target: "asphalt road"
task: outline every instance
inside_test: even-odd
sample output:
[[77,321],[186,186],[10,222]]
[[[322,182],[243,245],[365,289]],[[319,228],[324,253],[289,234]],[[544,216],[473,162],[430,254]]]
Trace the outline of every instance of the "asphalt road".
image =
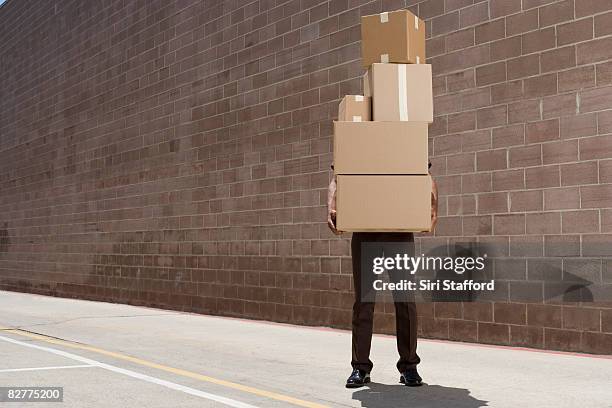
[[412,389],[399,384],[396,364],[395,338],[388,336],[374,336],[372,358],[375,364],[370,387],[350,390],[343,387],[350,370],[350,333],[345,331],[285,325],[174,312],[146,308],[0,291],[0,387],[62,386],[65,400],[61,403],[0,403],[7,407],[88,407],[331,407],[405,408],[432,407],[471,408],[484,407],[612,407],[612,357],[592,356],[424,340],[419,341],[420,371],[427,385]]

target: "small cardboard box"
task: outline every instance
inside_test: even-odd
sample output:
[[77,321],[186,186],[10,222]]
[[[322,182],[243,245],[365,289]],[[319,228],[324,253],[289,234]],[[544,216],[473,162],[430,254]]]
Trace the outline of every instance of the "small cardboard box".
[[373,111],[372,120],[377,121],[421,121],[433,123],[433,115],[432,70],[430,64],[385,64],[375,63],[371,67],[364,76],[364,94],[372,98]]
[[412,63],[416,64],[425,62],[425,23],[408,10],[397,10],[399,11],[387,12],[373,15],[363,16],[361,20],[362,48],[362,64],[366,69],[373,63]]
[[409,176],[397,175],[338,175],[337,180],[336,204],[337,214],[337,228],[342,231],[352,232],[367,231],[429,231],[431,227],[431,198],[432,184],[430,175]]
[[334,126],[334,170],[336,174],[428,174],[428,124],[424,122],[346,122],[335,121]]
[[360,122],[363,121],[371,121],[371,98],[360,95],[346,95],[340,102],[339,106],[338,121],[345,121]]

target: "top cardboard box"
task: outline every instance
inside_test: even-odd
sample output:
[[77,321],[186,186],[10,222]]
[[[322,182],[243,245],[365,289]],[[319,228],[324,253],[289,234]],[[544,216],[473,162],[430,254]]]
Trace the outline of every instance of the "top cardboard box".
[[362,63],[365,68],[369,67],[372,63],[425,63],[425,23],[407,9],[373,15],[363,16],[361,21],[362,47]]

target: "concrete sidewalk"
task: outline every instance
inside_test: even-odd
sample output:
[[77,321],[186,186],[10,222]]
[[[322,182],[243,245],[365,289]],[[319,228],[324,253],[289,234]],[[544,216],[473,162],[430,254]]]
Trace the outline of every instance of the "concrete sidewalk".
[[[409,388],[399,384],[395,364],[397,358],[394,337],[374,336],[372,356],[375,366],[370,387],[353,390],[344,389],[344,382],[350,371],[350,332],[172,312],[146,308],[7,292],[0,293],[0,374],[0,386],[64,386],[64,402],[62,407],[169,407],[235,406],[239,407],[344,406],[378,408],[403,407],[578,407],[612,407],[612,358],[421,340],[419,344],[420,371],[427,385],[420,388]],[[23,404],[36,407],[40,404]]]

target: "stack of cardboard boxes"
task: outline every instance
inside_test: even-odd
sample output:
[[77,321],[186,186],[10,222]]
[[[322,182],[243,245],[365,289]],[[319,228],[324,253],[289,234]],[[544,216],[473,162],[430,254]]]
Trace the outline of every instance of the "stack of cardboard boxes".
[[364,77],[364,95],[346,95],[340,103],[338,121],[334,122],[334,170],[337,177],[337,229],[345,231],[429,231],[431,222],[431,179],[428,174],[428,125],[433,119],[432,74],[430,65],[425,64],[425,24],[407,9],[362,17],[362,61],[367,71]]

